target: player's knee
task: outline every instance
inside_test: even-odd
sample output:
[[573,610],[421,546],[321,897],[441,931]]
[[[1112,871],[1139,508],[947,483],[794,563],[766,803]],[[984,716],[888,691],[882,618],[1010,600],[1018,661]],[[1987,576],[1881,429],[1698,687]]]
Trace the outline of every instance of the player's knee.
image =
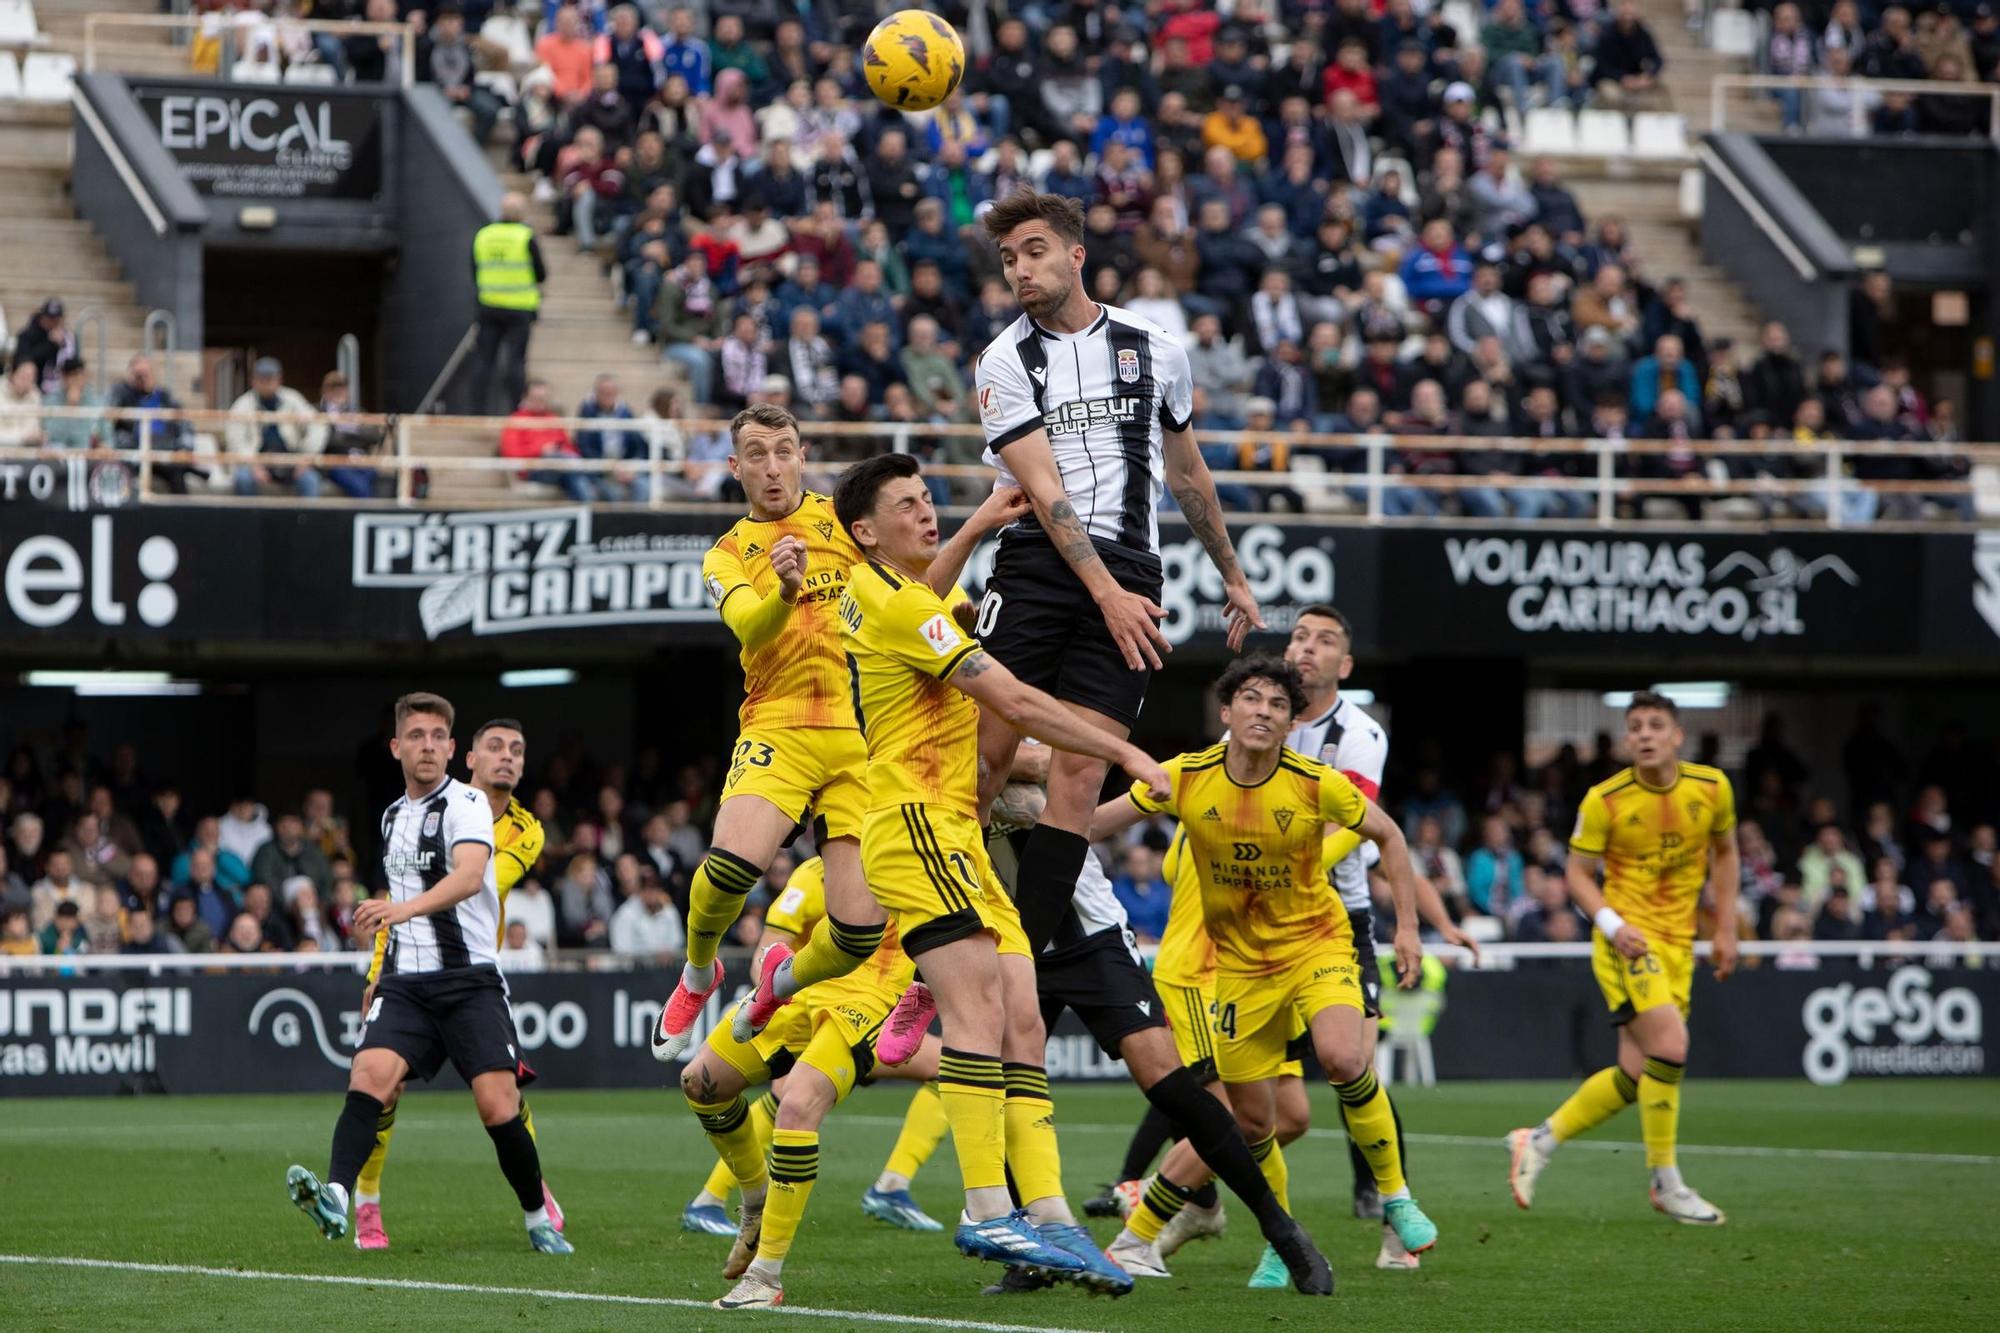
[[1303,1137],[1309,1127],[1309,1118],[1306,1105],[1296,1106],[1280,1104],[1274,1119],[1274,1131],[1281,1145],[1288,1145]]
[[475,1089],[475,1104],[483,1125],[494,1126],[504,1124],[520,1115],[521,1104],[518,1088],[501,1086]]
[[1247,1142],[1255,1144],[1274,1135],[1276,1119],[1275,1114],[1267,1109],[1236,1107],[1233,1111],[1238,1127]]
[[1349,1083],[1360,1077],[1370,1067],[1364,1052],[1358,1045],[1352,1048],[1320,1052],[1320,1060],[1330,1082],[1337,1085]]

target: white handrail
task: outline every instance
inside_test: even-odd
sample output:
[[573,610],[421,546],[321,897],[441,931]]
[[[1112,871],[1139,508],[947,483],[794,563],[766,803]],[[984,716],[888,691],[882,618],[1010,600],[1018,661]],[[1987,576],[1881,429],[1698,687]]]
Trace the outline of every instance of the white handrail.
[[[269,20],[275,26],[281,25],[312,33],[323,33],[337,37],[362,36],[393,36],[399,38],[399,77],[402,88],[415,86],[416,27],[410,23],[343,20],[333,21],[286,18]],[[158,15],[115,13],[93,13],[85,16],[84,68],[87,73],[97,70],[97,41],[100,28],[135,28],[162,29],[198,33],[209,25],[212,14]],[[226,42],[232,42],[236,31],[225,19],[222,34]],[[217,78],[228,82],[228,69],[218,69]]]

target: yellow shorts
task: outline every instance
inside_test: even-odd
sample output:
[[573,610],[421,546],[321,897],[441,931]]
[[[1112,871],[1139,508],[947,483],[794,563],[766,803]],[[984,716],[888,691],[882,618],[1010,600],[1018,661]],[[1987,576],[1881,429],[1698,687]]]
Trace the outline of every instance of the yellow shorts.
[[907,804],[869,811],[860,828],[864,879],[873,897],[895,919],[904,952],[918,961],[924,952],[984,930],[995,938],[999,953],[1034,958],[1013,902],[990,864],[979,824],[967,815],[938,806]]
[[1199,1080],[1206,1082],[1215,1077],[1215,1051],[1213,1027],[1215,1007],[1212,987],[1186,987],[1160,983],[1155,979],[1155,987],[1163,1005],[1178,1057],[1182,1065],[1194,1069]]
[[761,797],[797,820],[813,819],[818,838],[858,836],[867,801],[867,751],[859,731],[845,728],[799,728],[742,734],[733,749],[722,792],[722,800],[745,794]]
[[1303,1055],[1312,1048],[1307,1020],[1295,1009],[1292,1014],[1291,1030],[1287,1045],[1288,1058],[1279,1066],[1278,1077],[1304,1078]]
[[1288,1046],[1295,1031],[1302,1030],[1319,1011],[1338,1005],[1365,1012],[1358,965],[1351,946],[1337,943],[1273,976],[1249,977],[1219,971],[1216,981],[1216,1057],[1219,1076],[1226,1083],[1256,1082],[1299,1070],[1299,1062],[1289,1060]]
[[779,1009],[767,1026],[747,1043],[737,1042],[733,1036],[729,1009],[710,1032],[705,1044],[755,1087],[787,1073],[811,1040],[814,1028],[812,1011],[802,1004],[791,1004]]
[[754,1086],[787,1076],[798,1066],[810,1067],[827,1078],[836,1090],[836,1100],[843,1099],[874,1066],[873,1042],[900,995],[875,992],[869,994],[851,993],[829,997],[830,1003],[797,1002],[780,1010],[767,1028],[746,1044],[736,1042],[726,1022],[717,1026],[707,1041],[717,1054]]
[[1628,959],[1601,932],[1593,931],[1593,971],[1615,1024],[1621,1025],[1647,1010],[1673,1003],[1685,1021],[1689,1014],[1694,963],[1693,947],[1655,944],[1640,958]]

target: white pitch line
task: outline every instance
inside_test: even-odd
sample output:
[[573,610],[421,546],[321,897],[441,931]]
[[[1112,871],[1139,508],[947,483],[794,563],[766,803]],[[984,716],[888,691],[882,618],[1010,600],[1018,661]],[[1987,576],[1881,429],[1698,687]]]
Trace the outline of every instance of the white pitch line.
[[[0,1264],[121,1271],[172,1276],[191,1276],[501,1296],[631,1306],[712,1310],[709,1302],[688,1299],[474,1284],[351,1275],[291,1273],[87,1258],[0,1253]],[[1086,1330],[861,1311],[850,1311],[785,1305],[768,1313],[884,1324],[973,1331],[980,1333],[1093,1333]]]

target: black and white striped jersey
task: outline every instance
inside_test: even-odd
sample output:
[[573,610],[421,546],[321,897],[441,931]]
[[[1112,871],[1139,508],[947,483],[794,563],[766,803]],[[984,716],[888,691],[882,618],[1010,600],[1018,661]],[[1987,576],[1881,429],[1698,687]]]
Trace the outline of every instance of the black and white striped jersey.
[[[1319,717],[1299,722],[1286,737],[1286,746],[1341,771],[1372,801],[1378,801],[1386,763],[1388,744],[1384,729],[1367,712],[1341,695],[1332,707]],[[1333,868],[1333,882],[1349,911],[1369,909],[1371,898],[1366,872],[1380,858],[1374,843],[1366,840]]]
[[383,869],[392,900],[399,903],[415,899],[449,875],[457,846],[471,842],[488,848],[483,889],[453,907],[393,926],[382,974],[422,974],[479,965],[496,967],[501,908],[493,866],[493,817],[485,796],[467,783],[449,777],[428,795],[414,800],[404,795],[388,807],[382,818]]
[[[1158,560],[1157,505],[1163,489],[1163,432],[1185,430],[1192,417],[1193,381],[1183,342],[1151,321],[1115,306],[1101,306],[1098,318],[1080,334],[1050,332],[1024,314],[985,349],[977,366],[977,395],[987,442],[986,460],[998,469],[1001,485],[1017,485],[1005,459],[1008,447],[1039,428],[1045,431],[1070,501],[1093,541]],[[1039,531],[1032,516],[1015,525],[1018,531]]]

